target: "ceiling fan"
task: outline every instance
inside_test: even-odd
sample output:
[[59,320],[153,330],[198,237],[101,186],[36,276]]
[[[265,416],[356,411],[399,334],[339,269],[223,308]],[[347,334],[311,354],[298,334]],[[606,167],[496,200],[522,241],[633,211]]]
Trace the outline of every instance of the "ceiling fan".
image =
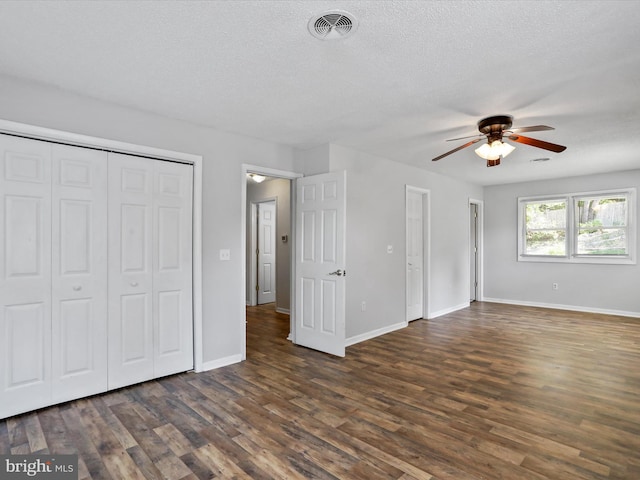
[[543,125],[540,125],[516,128],[512,128],[513,117],[508,115],[499,115],[485,118],[478,122],[478,128],[481,133],[476,135],[451,139],[446,141],[453,141],[476,137],[478,137],[452,150],[432,159],[432,161],[437,161],[447,156],[472,145],[486,138],[487,142],[475,150],[476,154],[487,160],[487,167],[499,166],[501,158],[505,157],[515,149],[515,147],[503,141],[503,136],[512,141],[536,147],[559,153],[565,150],[565,146],[560,145],[520,135],[521,132],[526,132],[552,130],[555,128]]

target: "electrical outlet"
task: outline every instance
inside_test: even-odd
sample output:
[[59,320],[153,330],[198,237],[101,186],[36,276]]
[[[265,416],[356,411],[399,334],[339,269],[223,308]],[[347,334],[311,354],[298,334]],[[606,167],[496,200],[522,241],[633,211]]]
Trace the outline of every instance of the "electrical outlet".
[[221,261],[229,261],[230,259],[230,250],[228,249],[221,249],[219,252],[219,257]]
[[559,290],[559,284],[554,282],[553,284],[552,282],[552,289],[555,290]]

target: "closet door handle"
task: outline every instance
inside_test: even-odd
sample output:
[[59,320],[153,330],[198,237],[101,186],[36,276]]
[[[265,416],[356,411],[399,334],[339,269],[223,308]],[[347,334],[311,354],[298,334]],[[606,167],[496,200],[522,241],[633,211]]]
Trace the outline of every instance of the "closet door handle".
[[133,281],[129,283],[131,284],[130,285],[134,287],[138,286],[138,282],[134,281]]
[[76,285],[72,287],[74,291],[78,291],[82,290],[82,286],[78,285]]

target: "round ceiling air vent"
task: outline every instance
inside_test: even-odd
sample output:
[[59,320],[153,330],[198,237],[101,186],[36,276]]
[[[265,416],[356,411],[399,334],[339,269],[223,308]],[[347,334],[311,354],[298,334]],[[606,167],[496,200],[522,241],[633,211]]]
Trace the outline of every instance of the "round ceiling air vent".
[[353,34],[357,27],[357,22],[352,14],[345,11],[337,10],[331,10],[315,16],[310,19],[308,23],[308,28],[311,34],[315,37],[322,40],[336,40],[343,39]]

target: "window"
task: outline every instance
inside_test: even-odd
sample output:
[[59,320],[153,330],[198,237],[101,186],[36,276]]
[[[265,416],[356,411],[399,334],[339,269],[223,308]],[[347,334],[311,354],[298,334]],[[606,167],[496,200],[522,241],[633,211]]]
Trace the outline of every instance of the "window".
[[525,226],[526,230],[525,235],[525,246],[524,251],[525,255],[552,256],[566,256],[567,224],[567,206],[565,200],[550,200],[548,201],[537,201],[525,202],[525,213],[526,219]]
[[548,197],[531,197],[519,199],[519,232],[518,261],[539,261],[589,263],[635,263],[635,224],[633,214],[635,210],[635,189],[617,191],[570,194]]
[[577,230],[576,255],[614,255],[619,256],[628,254],[628,200],[626,195],[617,195],[615,196],[585,197],[579,197],[575,199],[575,206]]

